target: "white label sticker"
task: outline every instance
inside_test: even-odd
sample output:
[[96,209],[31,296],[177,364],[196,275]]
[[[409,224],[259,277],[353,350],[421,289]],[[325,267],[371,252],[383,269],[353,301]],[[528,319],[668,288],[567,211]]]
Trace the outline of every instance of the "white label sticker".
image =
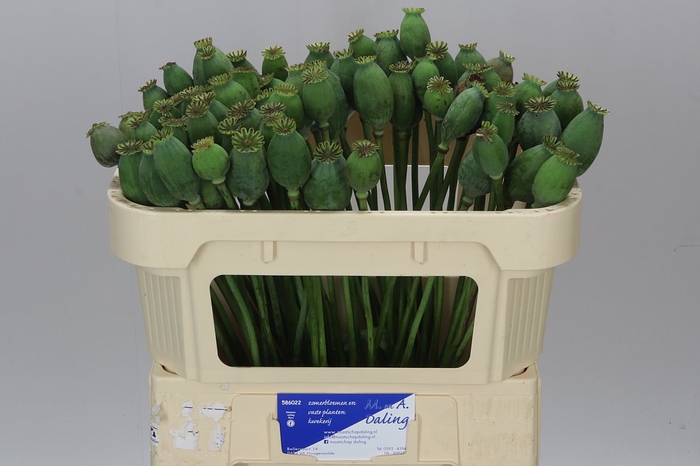
[[410,422],[415,420],[415,394],[278,394],[278,420],[281,428],[282,453],[308,455],[324,461],[348,461],[369,460],[377,456],[396,455],[405,454],[407,439],[407,428]]

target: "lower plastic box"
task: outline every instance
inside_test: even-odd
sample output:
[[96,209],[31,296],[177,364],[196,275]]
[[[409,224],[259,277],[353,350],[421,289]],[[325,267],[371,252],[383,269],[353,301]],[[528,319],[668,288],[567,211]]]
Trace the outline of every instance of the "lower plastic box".
[[376,384],[369,380],[362,384],[342,382],[256,384],[205,383],[190,381],[168,372],[156,362],[152,369],[150,382],[152,465],[165,466],[189,465],[222,466],[265,464],[285,465],[326,463],[340,466],[358,463],[353,461],[319,461],[313,456],[282,453],[277,393],[336,394],[364,394],[413,393],[415,402],[415,418],[408,423],[405,444],[405,453],[394,455],[379,454],[360,463],[378,464],[480,466],[536,466],[538,462],[541,379],[536,365],[530,366],[522,373],[501,382],[473,385],[433,384]]

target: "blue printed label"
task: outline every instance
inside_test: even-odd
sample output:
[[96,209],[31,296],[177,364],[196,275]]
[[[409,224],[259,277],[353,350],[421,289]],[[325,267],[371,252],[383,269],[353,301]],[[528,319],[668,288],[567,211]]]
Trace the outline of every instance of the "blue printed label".
[[406,448],[408,424],[415,419],[415,395],[411,394],[278,394],[278,420],[280,424],[282,449],[283,453],[315,456],[319,460],[334,461],[369,460],[376,456],[405,454]]

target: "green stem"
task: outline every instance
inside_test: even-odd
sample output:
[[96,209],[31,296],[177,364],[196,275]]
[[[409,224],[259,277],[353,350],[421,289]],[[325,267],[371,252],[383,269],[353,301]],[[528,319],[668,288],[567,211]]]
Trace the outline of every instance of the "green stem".
[[469,135],[463,137],[457,138],[452,155],[453,158],[450,162],[446,177],[446,181],[449,185],[449,196],[447,206],[447,210],[455,210],[455,204],[458,182],[459,167],[466,151],[469,139]]
[[367,365],[371,367],[375,365],[374,326],[372,312],[372,307],[370,303],[370,292],[369,277],[363,276],[361,279],[361,284],[366,331],[367,339]]
[[409,133],[402,131],[392,131],[393,137],[394,168],[393,172],[395,204],[396,210],[407,210],[407,200],[406,196],[408,156],[408,141],[410,137]]
[[235,365],[236,361],[231,349],[231,345],[237,341],[235,331],[231,322],[227,317],[225,312],[224,307],[215,291],[210,286],[210,296],[214,313],[216,337],[218,345],[224,352],[228,360],[227,365]]
[[239,208],[233,197],[230,192],[225,183],[222,182],[216,186],[219,191],[224,199],[228,209],[233,210],[238,210]]
[[391,211],[391,200],[388,188],[385,165],[385,159],[383,147],[383,138],[384,134],[383,130],[374,130],[374,138],[378,148],[378,153],[381,159],[382,165],[382,175],[380,181],[382,196],[384,210]]
[[343,154],[346,159],[348,158],[352,151],[347,139],[347,128],[345,127],[340,130],[339,136],[339,140],[341,147],[343,151]]
[[321,132],[321,140],[324,142],[330,142],[330,139],[329,126],[328,122],[325,122],[322,127],[319,123],[319,127]]
[[302,346],[304,331],[308,315],[308,297],[304,293],[301,299],[301,307],[299,317],[296,327],[293,350],[293,360],[296,366],[302,366]]
[[346,366],[346,360],[342,340],[341,328],[338,315],[338,300],[335,282],[335,277],[331,276],[326,277],[328,296],[328,319],[330,323],[330,327],[331,347],[335,355],[338,362],[337,365],[342,366]]
[[465,284],[459,300],[457,308],[450,323],[450,329],[448,333],[443,350],[440,362],[440,367],[447,367],[454,359],[459,346],[458,333],[464,327],[466,319],[469,317],[470,309],[472,302],[471,298],[474,291],[475,283],[471,278],[466,277]]
[[474,211],[484,211],[486,207],[485,203],[485,199],[486,199],[485,195],[481,195],[483,196],[478,196],[474,201],[473,206],[474,204]]
[[436,277],[432,276],[427,279],[425,290],[414,318],[407,341],[404,353],[400,366],[402,367],[406,367],[412,354],[415,341],[423,316],[427,308],[433,289]]
[[[431,201],[431,210],[442,210],[442,205],[444,198],[442,195],[442,199],[438,199],[441,186],[443,184],[444,168],[444,158],[443,163],[442,170],[438,171],[437,175],[432,184],[430,197]],[[437,155],[438,151],[437,144],[437,135],[441,134],[442,120],[443,119],[435,117],[435,131],[434,144],[437,146],[432,151]]]
[[397,277],[393,276],[388,278],[388,282],[385,290],[379,317],[379,321],[376,332],[374,349],[375,355],[378,353],[383,335],[391,309],[393,301],[394,289],[397,281]]
[[343,292],[345,304],[346,321],[347,331],[347,338],[349,349],[349,365],[353,367],[357,365],[357,343],[356,345],[357,337],[354,316],[354,311],[350,279],[348,276],[343,276],[342,279]]
[[444,170],[444,157],[447,152],[447,147],[440,145],[438,149],[438,153],[434,161],[431,166],[430,172],[417,201],[414,201],[414,206],[413,210],[421,210],[426,200],[433,182],[440,174],[441,177]]
[[282,318],[282,314],[278,294],[278,288],[275,284],[275,278],[266,274],[265,279],[266,287],[269,295],[276,337],[281,348],[287,348],[287,342],[284,323]]
[[416,125],[413,131],[411,142],[411,184],[412,202],[414,205],[419,195],[419,173],[420,139],[420,125]]
[[266,297],[264,279],[260,276],[251,276],[256,300],[260,316],[260,325],[262,330],[262,334],[265,344],[263,347],[263,351],[271,365],[276,367],[280,365],[277,353],[270,323]]
[[496,178],[492,178],[492,187],[491,196],[494,198],[495,208],[494,210],[500,211],[505,210],[505,201],[503,181],[503,174]]
[[249,349],[251,360],[253,366],[261,366],[259,343],[258,345],[257,334],[254,325],[251,313],[239,288],[232,276],[226,275],[226,281],[233,295],[239,310],[241,319],[240,324]]
[[407,304],[401,317],[401,321],[399,331],[395,343],[392,357],[393,365],[397,365],[402,345],[403,345],[404,339],[408,331],[408,327],[410,320],[410,316],[413,315],[413,309],[418,291],[419,286],[421,282],[421,277],[413,277],[411,287]]
[[439,351],[439,345],[442,323],[443,317],[444,295],[445,276],[439,276],[436,284],[437,290],[435,299],[434,316],[434,322],[432,338],[431,337],[432,344],[430,350],[430,362],[433,367],[436,367]]
[[[435,203],[432,210],[442,210],[442,208],[446,194],[453,181],[456,183],[458,179],[458,171],[467,143],[465,138],[459,138],[456,142],[452,152],[452,155],[445,178],[441,184]],[[453,210],[454,199],[448,202],[447,210]]]

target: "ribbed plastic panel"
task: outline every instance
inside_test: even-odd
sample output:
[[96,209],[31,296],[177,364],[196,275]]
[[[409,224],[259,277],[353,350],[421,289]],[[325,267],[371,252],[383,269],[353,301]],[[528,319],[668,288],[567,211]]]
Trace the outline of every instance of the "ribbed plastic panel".
[[136,267],[137,273],[149,350],[153,358],[172,370],[177,370],[185,359],[184,349],[182,345],[184,341],[182,316],[182,300],[180,281],[179,277],[169,276],[161,276],[150,273],[142,268]]
[[506,316],[506,326],[505,359],[510,365],[515,364],[512,369],[517,371],[520,357],[526,355],[539,354],[542,348],[546,321],[553,278],[554,269],[550,269],[532,278],[512,279],[508,282],[508,296]]

